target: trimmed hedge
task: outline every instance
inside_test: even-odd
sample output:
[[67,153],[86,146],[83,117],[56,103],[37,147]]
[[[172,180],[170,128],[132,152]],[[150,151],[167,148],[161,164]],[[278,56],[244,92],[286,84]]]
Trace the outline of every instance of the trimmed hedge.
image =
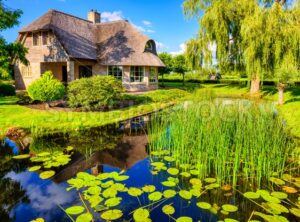
[[46,71],[39,79],[35,81],[28,87],[27,91],[30,98],[34,101],[48,102],[58,100],[63,98],[65,94],[65,86],[58,80],[54,78],[52,72],[50,71]]
[[67,91],[68,105],[73,108],[80,107],[86,109],[97,109],[102,108],[109,105],[112,105],[121,99],[122,97],[121,93],[125,91],[124,87],[122,86],[122,82],[111,76],[94,76],[92,77],[79,79],[72,82],[68,85],[68,93]]
[[0,96],[14,96],[16,95],[16,91],[14,86],[9,84],[1,83],[0,84]]
[[[249,80],[234,80],[226,79],[223,79],[219,80],[187,80],[184,82],[188,83],[192,83],[207,84],[223,84],[236,85],[247,86]],[[277,86],[277,81],[265,80],[264,82],[263,80],[263,85],[266,86]],[[179,82],[183,82],[176,79],[164,79],[164,81],[163,82],[160,78],[159,83],[166,82],[174,82],[178,83]],[[300,82],[295,82],[293,83],[297,86],[300,86]]]

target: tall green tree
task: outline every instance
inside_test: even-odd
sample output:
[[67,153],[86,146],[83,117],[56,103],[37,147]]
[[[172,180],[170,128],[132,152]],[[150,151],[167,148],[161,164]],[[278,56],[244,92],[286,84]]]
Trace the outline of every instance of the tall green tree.
[[[10,76],[11,72],[10,73],[11,65],[15,62],[13,61],[19,60],[26,65],[28,64],[28,60],[26,58],[27,49],[23,47],[22,43],[17,42],[11,43],[7,43],[1,34],[0,35],[0,78],[7,78]],[[19,19],[22,14],[22,10],[14,10],[9,8],[5,6],[3,0],[0,0],[0,33],[5,30],[11,28],[16,25],[19,24]]]
[[264,8],[257,6],[251,15],[246,18],[243,22],[241,31],[243,39],[245,61],[246,61],[247,72],[256,76],[262,77],[267,76],[275,77],[278,81],[278,86],[279,94],[278,103],[283,105],[283,93],[288,83],[298,75],[300,64],[300,20],[298,7],[294,6],[287,7],[281,3],[284,1],[278,1],[268,8]]
[[[293,1],[281,0],[186,0],[183,5],[185,15],[189,18],[196,17],[199,19],[200,29],[199,33],[197,37],[201,43],[202,50],[205,60],[209,60],[208,48],[210,43],[216,43],[217,47],[217,51],[216,55],[219,63],[219,67],[222,72],[232,65],[239,68],[244,67],[248,61],[245,57],[247,57],[245,48],[247,45],[243,39],[246,35],[242,34],[242,29],[250,18],[255,19],[254,17],[259,10],[266,11],[270,10],[275,4],[281,6],[283,10],[289,10]],[[248,65],[247,69],[249,78],[251,81],[251,93],[254,94],[258,92],[260,88],[260,80],[264,77],[264,73],[253,67],[252,73]],[[256,35],[254,28],[251,36]],[[249,41],[254,43],[253,39],[248,38]],[[261,17],[257,17],[256,19],[263,19]],[[255,20],[255,24],[260,22]],[[258,30],[263,32],[266,30]]]
[[[186,57],[186,64],[189,69],[194,70],[198,70],[201,66],[202,68],[204,57],[203,59],[204,55],[209,55],[210,51],[205,53],[201,50],[203,49],[200,39],[192,38],[194,39],[190,39],[186,44],[186,49],[185,53]],[[212,56],[208,57],[211,58],[211,57]]]
[[162,84],[164,87],[164,76],[165,74],[169,74],[172,70],[172,67],[173,59],[172,55],[166,52],[163,52],[158,54],[159,57],[165,65],[165,67],[160,67],[158,71],[160,73],[158,74],[162,76]]
[[188,70],[186,60],[186,58],[184,54],[178,54],[180,55],[175,55],[173,58],[173,63],[172,67],[173,71],[182,75],[183,79],[183,85],[185,85],[185,72],[189,71]]

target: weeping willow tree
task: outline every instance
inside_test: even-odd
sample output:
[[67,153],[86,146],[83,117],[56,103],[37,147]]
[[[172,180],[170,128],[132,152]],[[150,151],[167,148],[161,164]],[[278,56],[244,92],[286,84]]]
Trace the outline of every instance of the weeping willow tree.
[[[256,6],[252,14],[243,20],[241,28],[241,34],[243,39],[244,55],[247,71],[251,77],[257,81],[260,78],[267,76],[275,77],[278,82],[279,97],[278,102],[279,104],[283,104],[283,93],[286,86],[299,72],[298,68],[300,65],[300,26],[299,7],[295,5],[287,7],[279,2],[275,2],[270,8],[264,8]],[[254,86],[259,89],[259,84]]]
[[[246,67],[249,79],[251,80],[251,93],[253,94],[258,92],[260,88],[260,81],[264,76],[265,71],[261,71],[265,68],[260,66],[261,62],[257,60],[255,65],[250,70],[250,56],[257,58],[257,55],[251,55],[251,50],[247,47],[251,44],[246,42],[249,41],[254,44],[250,46],[255,47],[256,36],[255,38],[256,32],[264,33],[266,30],[262,29],[256,30],[262,26],[253,27],[249,36],[245,36],[247,30],[246,28],[249,24],[251,19],[256,21],[253,23],[260,24],[262,21],[262,17],[258,15],[260,11],[271,11],[274,5],[280,6],[283,11],[287,11],[291,2],[284,0],[186,0],[183,5],[185,15],[189,18],[197,17],[199,21],[200,29],[196,39],[198,44],[199,50],[192,52],[192,50],[186,51],[190,58],[194,58],[198,55],[198,59],[201,55],[206,63],[211,63],[212,59],[209,47],[213,42],[217,47],[216,55],[220,68],[222,72],[226,70],[230,67],[240,70]],[[193,45],[195,42],[187,43]],[[243,39],[247,37],[247,41]]]

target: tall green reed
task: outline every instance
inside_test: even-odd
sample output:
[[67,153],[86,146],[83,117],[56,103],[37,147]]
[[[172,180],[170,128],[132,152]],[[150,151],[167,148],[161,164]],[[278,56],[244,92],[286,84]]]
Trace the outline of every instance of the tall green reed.
[[215,176],[221,181],[231,183],[236,185],[239,178],[247,179],[260,184],[262,179],[271,177],[274,173],[283,174],[289,156],[294,147],[294,143],[287,128],[284,121],[276,112],[275,107],[270,104],[256,103],[250,101],[236,100],[224,100],[215,99],[213,95],[207,94],[200,97],[196,95],[192,100],[177,107],[172,112],[164,112],[159,116],[154,118],[149,126],[150,151],[160,151],[168,148],[179,164],[189,164],[199,170],[199,177]]

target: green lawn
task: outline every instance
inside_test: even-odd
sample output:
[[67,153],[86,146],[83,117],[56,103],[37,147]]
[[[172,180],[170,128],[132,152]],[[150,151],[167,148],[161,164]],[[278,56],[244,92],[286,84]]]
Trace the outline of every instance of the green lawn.
[[33,131],[34,132],[44,133],[53,132],[61,132],[65,131],[91,127],[96,127],[117,122],[123,120],[158,110],[174,104],[178,100],[188,94],[187,92],[176,89],[171,90],[160,90],[134,96],[130,95],[128,96],[135,100],[143,100],[145,103],[127,108],[106,112],[75,112],[53,111],[47,111],[37,110],[18,105],[16,104],[17,98],[15,97],[5,97],[0,98],[0,135],[6,132],[9,127],[18,127]]
[[[249,88],[222,84],[206,84],[188,83],[184,86],[180,83],[166,83],[166,90],[160,90],[139,95],[125,95],[130,99],[144,102],[141,104],[128,108],[107,112],[69,112],[47,111],[36,110],[15,104],[18,98],[14,97],[5,97],[0,98],[0,134],[5,133],[9,127],[19,127],[34,131],[50,132],[74,130],[82,128],[95,127],[117,122],[123,120],[164,108],[179,101],[186,96],[193,95],[187,92],[192,92],[196,89],[200,92],[210,91],[218,97],[238,97],[249,98]],[[285,99],[286,103],[282,106],[278,106],[278,109],[284,117],[291,128],[293,134],[300,137],[300,87],[295,87],[287,90],[285,94]],[[264,87],[262,91],[262,99],[273,101],[277,101],[277,91],[275,87]]]

